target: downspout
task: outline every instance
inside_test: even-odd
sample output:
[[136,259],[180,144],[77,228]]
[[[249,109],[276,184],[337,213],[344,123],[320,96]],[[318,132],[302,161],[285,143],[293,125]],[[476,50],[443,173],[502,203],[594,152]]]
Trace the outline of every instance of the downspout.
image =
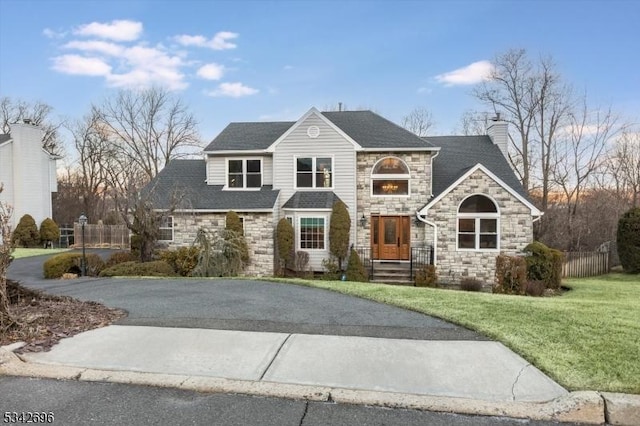
[[416,216],[418,220],[426,224],[430,225],[433,229],[433,254],[434,266],[436,265],[437,261],[437,225],[433,222],[429,221],[422,217],[419,213],[419,211],[416,211]]

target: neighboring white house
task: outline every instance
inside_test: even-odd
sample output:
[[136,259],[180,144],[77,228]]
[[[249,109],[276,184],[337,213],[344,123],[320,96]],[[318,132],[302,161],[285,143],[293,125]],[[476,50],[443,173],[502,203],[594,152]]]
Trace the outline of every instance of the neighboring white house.
[[442,136],[422,138],[370,111],[321,112],[313,108],[295,122],[230,123],[205,149],[203,160],[173,160],[150,185],[158,194],[156,209],[169,207],[167,195],[178,190],[189,202],[179,208],[163,227],[163,237],[172,247],[191,244],[199,227],[214,230],[225,226],[225,212],[233,210],[243,218],[244,233],[250,248],[251,262],[246,273],[254,275],[271,275],[274,270],[274,230],[279,219],[287,218],[295,229],[295,250],[309,253],[309,268],[322,271],[322,261],[329,256],[328,232],[332,206],[337,199],[346,203],[352,221],[350,241],[372,265],[373,279],[388,280],[388,267],[411,269],[425,252],[436,267],[440,281],[455,283],[463,277],[474,277],[491,284],[495,270],[495,258],[499,253],[517,254],[533,239],[533,221],[542,214],[530,201],[505,157],[508,138],[506,122],[493,121],[486,136]]
[[52,192],[57,192],[56,163],[57,157],[49,153],[42,148],[43,131],[37,126],[30,124],[28,120],[24,122],[11,124],[10,134],[0,134],[0,184],[3,184],[4,189],[0,196],[0,201],[7,203],[13,207],[12,224],[13,228],[24,214],[32,215],[38,225],[46,218],[52,218]]

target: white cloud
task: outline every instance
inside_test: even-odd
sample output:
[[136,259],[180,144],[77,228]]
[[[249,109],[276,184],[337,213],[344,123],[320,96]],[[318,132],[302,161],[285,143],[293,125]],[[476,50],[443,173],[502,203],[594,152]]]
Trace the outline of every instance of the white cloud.
[[197,74],[201,78],[209,80],[220,80],[224,73],[224,67],[215,63],[211,63],[203,66],[198,69]]
[[174,40],[178,43],[184,46],[193,46],[210,48],[216,50],[220,50],[233,49],[237,47],[237,45],[228,41],[238,37],[238,34],[232,32],[225,31],[216,33],[210,40],[201,35],[179,35],[174,37]]
[[75,30],[73,34],[84,36],[91,36],[118,41],[133,41],[138,39],[142,33],[143,27],[141,22],[126,20],[115,20],[108,23],[103,23],[93,22],[89,24],[82,25]]
[[205,92],[208,96],[217,97],[232,97],[237,98],[257,94],[259,90],[246,86],[238,81],[233,83],[221,83],[216,90]]
[[72,41],[64,45],[63,48],[94,52],[99,53],[105,54],[111,56],[119,56],[123,54],[125,48],[117,44],[109,42],[93,40],[94,41]]
[[475,62],[469,65],[449,72],[438,75],[434,78],[439,82],[447,86],[462,85],[470,85],[478,83],[488,78],[494,66],[488,61],[487,60]]
[[67,34],[64,32],[57,32],[49,28],[45,28],[42,33],[48,38],[53,39],[58,39],[63,37]]
[[63,55],[53,59],[54,62],[53,69],[62,73],[76,75],[99,76],[106,76],[110,74],[111,70],[111,66],[105,62],[98,58],[84,57],[77,55]]

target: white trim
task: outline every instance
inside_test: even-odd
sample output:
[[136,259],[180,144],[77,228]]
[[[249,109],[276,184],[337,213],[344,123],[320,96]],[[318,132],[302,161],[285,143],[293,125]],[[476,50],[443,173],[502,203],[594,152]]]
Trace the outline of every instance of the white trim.
[[252,155],[261,154],[264,156],[270,154],[265,150],[217,150],[215,151],[203,151],[200,153],[210,156],[219,156],[234,155],[238,156],[247,155]]
[[167,217],[163,218],[171,221],[171,226],[164,226],[166,227],[160,226],[157,228],[160,230],[166,230],[170,229],[171,231],[171,238],[170,240],[162,239],[158,238],[158,241],[169,242],[173,242],[175,239],[175,223],[174,216],[165,216]]
[[[177,209],[173,211],[176,213],[200,213],[204,214],[209,213],[226,213],[233,210],[237,213],[274,213],[275,208],[255,209],[236,209],[229,208],[225,209]],[[166,209],[153,209],[159,212],[166,211]]]
[[[237,191],[260,191],[263,185],[264,163],[262,157],[225,157],[225,182],[223,186],[222,190]],[[242,167],[243,187],[228,187],[229,177],[229,161],[242,161]],[[247,187],[247,161],[254,161],[256,160],[260,161],[260,186],[256,187]]]
[[[294,190],[308,190],[306,191],[315,190],[325,190],[329,191],[335,189],[335,158],[334,154],[312,155],[297,155],[297,154],[293,156],[293,186]],[[317,158],[331,158],[331,187],[316,187],[316,162]],[[312,158],[312,169],[311,173],[313,186],[309,187],[297,187],[297,162],[298,158]]]
[[284,212],[285,211],[292,211],[294,212],[299,211],[303,212],[307,211],[320,212],[331,212],[333,208],[289,208],[283,207]]
[[430,174],[429,179],[430,177],[429,184],[429,188],[430,192],[429,197],[433,197],[433,160],[440,154],[440,150],[438,149],[439,150],[435,152],[435,154],[430,156]]
[[[327,215],[320,215],[304,214],[302,215],[297,215],[297,227],[298,228],[294,227],[295,231],[295,236],[297,240],[297,249],[301,251],[318,252],[328,252],[328,245],[329,221]],[[324,230],[323,234],[324,240],[324,248],[320,249],[306,248],[301,248],[301,237],[300,233],[302,229],[301,220],[304,218],[319,219],[323,219],[324,223]]]
[[465,173],[452,184],[419,211],[419,215],[427,215],[429,209],[432,207],[450,192],[477,170],[480,170],[497,183],[504,189],[530,209],[532,216],[538,216],[542,215],[542,212],[530,202],[508,185],[480,163],[478,163]]
[[377,148],[363,148],[362,151],[365,152],[403,152],[426,151],[440,151],[441,147],[415,147],[411,148],[405,147],[389,147],[381,148],[375,147]]
[[9,139],[1,143],[0,142],[0,147],[2,147],[6,145],[8,145],[13,142],[13,138],[9,138]]
[[285,139],[312,115],[316,115],[318,117],[346,140],[352,144],[355,150],[362,150],[362,147],[354,140],[332,122],[314,107],[313,107],[297,121],[274,142],[266,149],[266,152],[273,153],[278,145]]
[[434,222],[429,221],[422,217],[421,216],[417,210],[416,213],[416,217],[422,222],[433,227],[433,239],[432,243],[433,257],[433,265],[436,266],[437,264],[437,249],[438,245],[437,232],[437,224]]
[[[473,193],[464,198],[458,205],[456,212],[456,252],[496,252],[500,251],[501,229],[501,214],[499,205],[492,196],[482,193]],[[488,198],[494,205],[496,209],[496,212],[480,212],[460,213],[460,207],[468,198],[479,195]],[[480,237],[481,233],[480,222],[483,219],[489,219],[496,220],[496,248],[480,248]],[[459,248],[459,238],[460,234],[459,227],[459,219],[475,219],[474,230],[474,248]]]

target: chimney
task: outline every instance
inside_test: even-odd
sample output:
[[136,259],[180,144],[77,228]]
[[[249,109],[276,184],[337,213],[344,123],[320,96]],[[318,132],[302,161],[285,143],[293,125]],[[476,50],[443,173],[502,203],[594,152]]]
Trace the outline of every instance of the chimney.
[[509,139],[508,132],[508,122],[501,120],[500,113],[496,113],[496,117],[493,118],[489,121],[487,129],[487,133],[490,138],[494,144],[498,146],[500,150],[503,154],[506,159],[508,159],[508,143]]

